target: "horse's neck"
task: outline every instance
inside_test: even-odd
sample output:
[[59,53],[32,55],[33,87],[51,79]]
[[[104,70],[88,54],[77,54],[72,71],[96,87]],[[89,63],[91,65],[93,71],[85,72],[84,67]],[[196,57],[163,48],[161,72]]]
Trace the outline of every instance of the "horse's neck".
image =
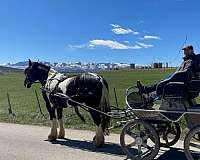
[[49,72],[44,72],[46,73],[41,73],[41,76],[39,80],[42,86],[45,86],[47,82],[49,75],[48,76]]
[[54,78],[57,74],[58,73],[49,73],[48,76],[47,81]]

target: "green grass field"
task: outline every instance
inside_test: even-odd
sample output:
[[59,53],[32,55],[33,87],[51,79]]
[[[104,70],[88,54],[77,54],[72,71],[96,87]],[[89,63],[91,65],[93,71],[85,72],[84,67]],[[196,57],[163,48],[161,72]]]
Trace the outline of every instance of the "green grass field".
[[[45,108],[43,99],[40,93],[40,84],[34,84],[31,89],[28,89],[23,86],[24,77],[23,73],[17,73],[12,72],[0,75],[0,122],[7,122],[27,124],[47,125],[49,124],[48,119],[48,115]],[[166,76],[175,71],[172,69],[168,69],[166,70],[128,70],[114,71],[104,72],[100,73],[108,82],[110,89],[110,94],[113,106],[115,103],[113,88],[117,88],[116,89],[119,105],[124,108],[125,102],[125,92],[126,88],[135,85],[136,80],[141,80],[145,84],[151,84],[156,82],[162,79]],[[90,117],[85,110],[83,114],[87,122],[84,125],[81,121],[74,113],[72,108],[66,108],[65,111],[65,126],[69,128],[84,129],[94,129],[94,125],[93,125]],[[43,112],[45,113],[46,118],[42,118],[42,117],[38,112],[38,105],[34,91],[37,91]],[[11,105],[13,110],[17,117],[14,118],[8,114],[8,107],[7,92],[10,96]]]

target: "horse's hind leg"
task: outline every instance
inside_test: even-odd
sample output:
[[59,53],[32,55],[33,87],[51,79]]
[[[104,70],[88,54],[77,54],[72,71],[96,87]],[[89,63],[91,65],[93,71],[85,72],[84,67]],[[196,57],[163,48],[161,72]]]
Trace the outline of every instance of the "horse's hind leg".
[[64,125],[63,118],[63,108],[58,108],[57,110],[57,114],[59,125],[59,130],[60,128],[58,138],[60,139],[64,139],[65,135]]
[[97,128],[96,130],[96,134],[94,138],[94,140],[96,147],[102,147],[104,145],[105,141],[104,133],[102,127],[101,123]]
[[93,142],[96,147],[101,147],[103,146],[105,142],[104,133],[102,128],[101,119],[101,115],[98,113],[94,111],[90,111],[90,112],[95,124],[96,124],[97,128],[96,129],[96,134],[93,139]]

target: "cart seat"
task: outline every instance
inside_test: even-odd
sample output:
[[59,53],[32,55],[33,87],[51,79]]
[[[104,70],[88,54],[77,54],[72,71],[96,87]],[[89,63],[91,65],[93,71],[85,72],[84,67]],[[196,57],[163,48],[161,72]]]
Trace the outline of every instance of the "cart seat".
[[189,90],[193,91],[200,92],[200,80],[191,80],[189,83]]
[[184,70],[186,71],[180,71],[176,72],[170,77],[169,78],[162,81],[158,84],[156,90],[156,94],[159,96],[167,95],[170,94],[170,96],[176,96],[176,94],[180,94],[180,92],[179,92],[180,90],[182,95],[183,93],[185,97],[185,94],[182,92],[185,92],[186,88],[186,86],[185,84],[189,82],[191,79],[191,74],[189,70]]
[[160,96],[161,94],[163,98],[176,98],[183,99],[187,98],[188,99],[192,99],[198,97],[200,90],[200,80],[192,80],[188,83],[182,82],[170,82],[164,85],[164,86],[162,90],[163,91],[162,94],[160,92]]

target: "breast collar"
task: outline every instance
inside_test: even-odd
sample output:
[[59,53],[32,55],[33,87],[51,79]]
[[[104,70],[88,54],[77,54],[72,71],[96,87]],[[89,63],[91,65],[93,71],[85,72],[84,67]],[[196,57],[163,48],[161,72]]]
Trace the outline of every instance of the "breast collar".
[[[60,83],[67,79],[67,77],[62,74],[59,73],[57,72],[55,73],[54,74],[49,77],[51,78],[48,78],[45,85],[45,89],[49,90],[51,93],[56,91]],[[60,77],[55,77],[59,74],[60,74]],[[56,81],[58,82],[55,82]]]

